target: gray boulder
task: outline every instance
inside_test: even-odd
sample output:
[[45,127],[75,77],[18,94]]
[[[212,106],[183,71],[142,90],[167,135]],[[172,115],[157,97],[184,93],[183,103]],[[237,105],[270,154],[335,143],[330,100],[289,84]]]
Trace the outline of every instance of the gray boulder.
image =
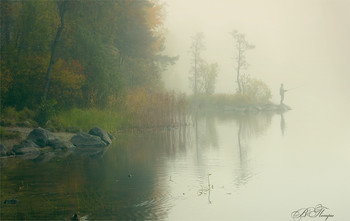
[[6,156],[8,150],[7,146],[1,143],[0,146],[0,155],[2,156]]
[[89,134],[82,132],[72,137],[70,141],[71,141],[71,143],[77,147],[82,147],[87,148],[85,147],[92,148],[102,148],[107,146],[107,145],[100,137]]
[[40,147],[51,146],[52,142],[59,139],[54,134],[49,131],[39,127],[40,128],[35,128],[35,129],[31,131],[27,138],[29,140],[31,140]]
[[107,145],[110,145],[112,142],[110,137],[108,133],[102,129],[98,127],[95,127],[89,130],[88,134],[100,137]]

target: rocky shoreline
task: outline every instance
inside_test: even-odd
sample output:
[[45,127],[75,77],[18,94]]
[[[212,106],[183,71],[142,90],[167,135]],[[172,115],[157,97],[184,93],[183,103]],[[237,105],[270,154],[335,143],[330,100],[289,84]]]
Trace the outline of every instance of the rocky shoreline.
[[64,153],[68,152],[70,153],[75,152],[80,153],[88,153],[91,155],[95,155],[105,151],[110,144],[111,144],[114,137],[101,128],[95,127],[91,129],[88,133],[81,132],[77,134],[69,133],[53,133],[45,129],[39,127],[34,129],[24,128],[19,128],[13,129],[21,132],[21,140],[16,142],[5,142],[0,144],[0,154],[2,158],[11,157],[17,157],[23,159],[36,159],[43,155],[55,155],[52,153]]

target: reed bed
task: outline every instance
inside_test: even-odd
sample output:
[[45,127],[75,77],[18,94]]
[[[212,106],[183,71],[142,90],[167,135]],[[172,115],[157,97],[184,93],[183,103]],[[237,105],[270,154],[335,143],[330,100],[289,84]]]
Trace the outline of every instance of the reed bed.
[[125,98],[125,102],[126,114],[129,124],[134,128],[148,128],[171,127],[175,127],[185,125],[187,124],[187,115],[188,103],[185,95],[181,94],[177,94],[174,92],[153,92],[148,90],[144,88],[138,88],[128,92]]

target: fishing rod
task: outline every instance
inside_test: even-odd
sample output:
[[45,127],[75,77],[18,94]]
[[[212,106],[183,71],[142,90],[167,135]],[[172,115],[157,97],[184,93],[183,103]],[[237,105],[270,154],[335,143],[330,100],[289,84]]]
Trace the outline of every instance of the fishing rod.
[[303,86],[297,86],[299,87],[295,87],[290,89],[285,90],[288,91],[293,90],[299,88]]

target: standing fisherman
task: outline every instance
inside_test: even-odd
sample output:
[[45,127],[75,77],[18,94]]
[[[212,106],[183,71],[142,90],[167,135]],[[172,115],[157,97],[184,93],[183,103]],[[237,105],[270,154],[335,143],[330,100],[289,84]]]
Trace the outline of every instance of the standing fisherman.
[[280,94],[281,98],[280,103],[282,106],[284,98],[284,94],[287,90],[284,89],[283,84],[281,84],[280,90]]

